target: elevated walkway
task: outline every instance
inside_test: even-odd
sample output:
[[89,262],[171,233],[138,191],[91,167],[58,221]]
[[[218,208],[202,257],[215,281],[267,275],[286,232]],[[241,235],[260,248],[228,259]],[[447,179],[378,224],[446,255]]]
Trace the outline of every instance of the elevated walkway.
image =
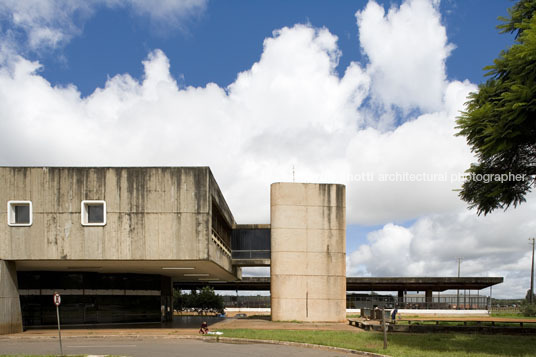
[[240,267],[247,267],[270,266],[271,260],[271,241],[270,224],[250,224],[248,225],[237,225],[233,228],[231,237],[232,257],[232,265]]

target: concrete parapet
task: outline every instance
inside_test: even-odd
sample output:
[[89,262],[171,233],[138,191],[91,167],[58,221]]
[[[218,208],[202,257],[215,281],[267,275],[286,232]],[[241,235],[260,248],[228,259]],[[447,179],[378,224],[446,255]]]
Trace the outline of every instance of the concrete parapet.
[[271,187],[271,293],[272,319],[278,321],[292,320],[305,321],[344,321],[346,305],[345,238],[345,189],[343,185],[330,184],[274,183]]
[[6,334],[22,332],[22,318],[21,309],[18,290],[17,277],[14,263],[0,260],[0,334]]
[[[11,261],[24,260],[215,260],[227,270],[232,271],[230,256],[221,259],[216,250],[214,256],[209,256],[212,223],[211,218],[212,207],[216,207],[230,229],[236,223],[208,167],[112,168],[26,167],[0,167],[0,204],[0,258]],[[6,202],[13,201],[29,201],[33,204],[32,225],[13,227],[8,225],[7,208]],[[96,201],[106,202],[106,223],[97,227],[81,224],[81,201]]]

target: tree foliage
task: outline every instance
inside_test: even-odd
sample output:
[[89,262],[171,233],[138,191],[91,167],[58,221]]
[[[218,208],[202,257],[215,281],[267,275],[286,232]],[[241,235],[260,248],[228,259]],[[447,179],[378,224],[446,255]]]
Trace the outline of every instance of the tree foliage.
[[536,317],[536,304],[532,304],[524,303],[523,305],[522,303],[520,310],[523,315],[523,316],[530,317]]
[[[532,294],[531,290],[529,289],[526,294],[525,299],[522,303],[520,309],[521,313],[525,316],[530,317],[536,317],[536,303],[535,294]],[[533,298],[531,304],[531,293]]]
[[[536,164],[536,6],[536,0],[521,0],[509,10],[509,18],[500,18],[504,23],[498,26],[502,33],[511,32],[516,34],[516,42],[510,49],[502,51],[491,66],[485,67],[486,76],[490,77],[486,82],[480,85],[478,91],[469,95],[469,100],[466,104],[466,109],[457,120],[458,135],[465,136],[468,143],[479,160],[467,170],[468,178],[463,184],[460,196],[472,208],[476,207],[478,214],[487,214],[498,208],[506,209],[511,205],[516,206],[525,201],[525,196],[535,184]],[[492,175],[517,174],[523,179],[493,180],[482,180],[485,174]]]
[[512,33],[516,33],[516,39],[523,30],[536,11],[536,1],[527,0],[523,0],[516,3],[512,8],[508,9],[509,16],[508,18],[500,16],[499,19],[504,23],[496,27],[501,30],[500,33],[504,33],[508,32]]
[[174,290],[173,291],[173,309],[179,311],[181,311],[185,309],[187,295],[183,293],[180,289],[176,289]]
[[224,304],[223,297],[215,293],[213,288],[207,286],[199,290],[192,290],[190,294],[186,294],[179,290],[174,290],[174,309],[179,311],[188,310],[194,310],[200,313],[207,312],[224,313]]
[[536,303],[536,294],[532,293],[530,289],[528,289],[525,298],[524,302],[529,303],[531,302],[531,294],[532,296],[532,302]]

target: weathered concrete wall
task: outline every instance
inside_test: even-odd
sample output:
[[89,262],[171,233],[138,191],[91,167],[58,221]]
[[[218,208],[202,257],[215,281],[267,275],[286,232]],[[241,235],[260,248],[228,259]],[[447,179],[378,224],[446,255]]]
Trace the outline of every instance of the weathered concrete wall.
[[[209,197],[214,205],[210,204],[209,206],[210,214],[209,213],[211,231],[213,226],[212,217],[212,210],[216,205],[223,219],[228,226],[230,231],[235,224],[234,218],[216,181],[209,170],[208,182],[209,180]],[[232,266],[232,260],[230,248],[230,244],[224,249],[216,243],[215,239],[210,239],[208,247],[208,255],[211,261],[213,261],[228,271],[235,271],[234,276],[241,276],[241,268]],[[212,238],[212,231],[209,232]]]
[[[209,256],[211,195],[209,187],[210,171],[208,167],[185,168],[11,168],[1,167],[0,172],[0,225],[0,259],[12,260],[27,259],[59,259],[66,260],[99,259],[148,260],[179,259],[207,260]],[[31,200],[33,205],[33,224],[29,227],[11,227],[7,225],[7,204],[8,200]],[[107,224],[103,226],[82,226],[80,220],[80,205],[82,200],[105,200],[107,205]]]
[[271,297],[272,319],[277,321],[286,320],[311,321],[341,321],[345,320],[346,302],[345,239],[345,189],[343,185],[326,184],[274,183],[271,187]]
[[236,224],[233,216],[231,211],[228,206],[222,193],[214,177],[209,170],[209,188],[210,194],[215,204],[219,207],[220,211],[231,228]]
[[0,334],[5,334],[22,332],[22,317],[18,289],[16,272],[14,263],[0,260]]

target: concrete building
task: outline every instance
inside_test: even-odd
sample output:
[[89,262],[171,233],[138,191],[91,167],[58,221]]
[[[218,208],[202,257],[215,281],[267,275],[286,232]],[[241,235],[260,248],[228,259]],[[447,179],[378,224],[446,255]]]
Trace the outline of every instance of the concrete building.
[[346,298],[345,189],[343,185],[287,183],[274,183],[271,187],[271,304],[272,320],[324,321],[344,321],[346,317]]
[[[272,265],[274,320],[334,321],[344,319],[345,280],[345,240],[344,187],[339,185],[277,184],[272,185],[272,225],[237,225],[209,168],[201,167],[117,168],[2,167],[0,171],[0,301],[0,333],[19,331],[25,326],[54,324],[55,319],[52,295],[57,290],[62,296],[63,321],[67,323],[96,323],[138,321],[158,321],[171,318],[172,284],[183,282],[226,282],[241,280],[241,265]],[[243,254],[233,259],[232,239],[235,243],[235,252]]]
[[[122,168],[0,167],[0,334],[17,332],[26,327],[56,324],[56,315],[52,297],[55,291],[62,295],[62,324],[84,324],[130,322],[161,322],[172,318],[172,286],[189,289],[207,285],[231,289],[262,289],[271,291],[272,320],[325,321],[341,321],[345,319],[346,292],[357,290],[394,290],[400,293],[413,289],[425,291],[427,297],[446,288],[483,288],[501,282],[502,278],[400,278],[346,278],[345,263],[346,239],[345,186],[333,184],[276,183],[271,186],[271,224],[237,224],[209,168],[205,167],[166,167]],[[271,266],[271,278],[241,279],[243,266]]]

